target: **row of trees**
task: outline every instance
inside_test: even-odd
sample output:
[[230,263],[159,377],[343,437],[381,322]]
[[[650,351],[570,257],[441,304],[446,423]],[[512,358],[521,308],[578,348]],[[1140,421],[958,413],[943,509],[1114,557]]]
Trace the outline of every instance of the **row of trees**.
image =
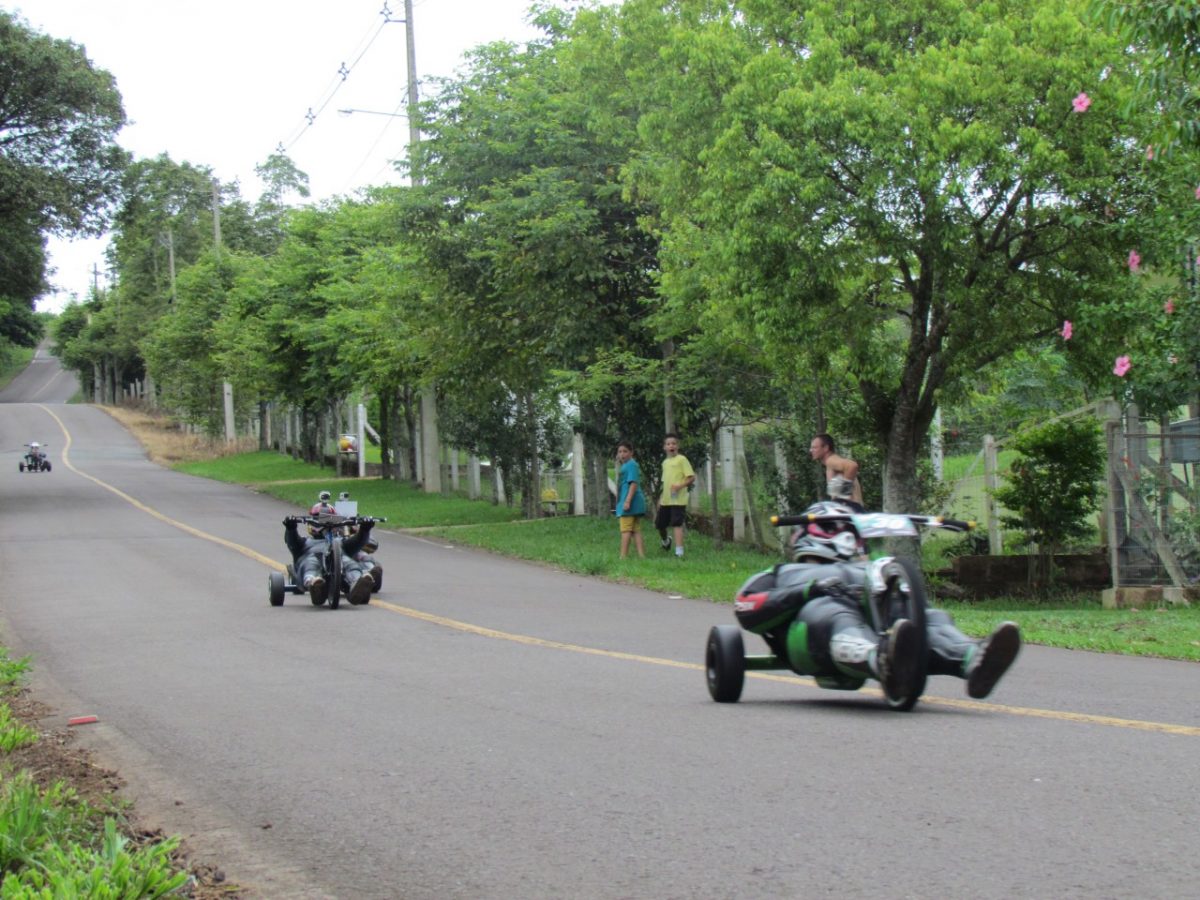
[[[684,450],[699,460],[728,421],[791,421],[803,435],[824,429],[880,449],[879,501],[886,508],[916,508],[919,458],[937,409],[961,403],[1013,358],[1057,353],[1060,371],[1096,391],[1129,385],[1159,397],[1163,379],[1193,395],[1197,379],[1196,303],[1178,264],[1196,214],[1195,155],[1181,139],[1171,153],[1147,151],[1161,109],[1143,100],[1150,55],[1146,42],[1119,35],[1120,9],[1110,30],[1076,0],[969,0],[823,3],[774,0],[628,0],[620,5],[537,11],[544,37],[525,46],[498,43],[474,50],[459,76],[441,82],[420,111],[424,138],[406,160],[413,184],[292,209],[285,202],[304,191],[304,177],[282,156],[265,163],[266,194],[251,205],[227,187],[214,199],[210,171],[162,156],[127,167],[111,252],[116,286],[63,314],[58,341],[67,364],[117,383],[149,374],[166,405],[217,433],[222,381],[232,382],[243,418],[267,401],[284,401],[314,427],[333,405],[360,390],[370,396],[392,448],[413,448],[418,394],[436,388],[444,440],[491,458],[532,503],[540,467],[565,427],[581,429],[593,460],[606,459],[618,434],[651,449],[672,426],[697,442]],[[604,472],[591,472],[591,508],[603,509]],[[1118,355],[1140,359],[1126,381],[1111,373]]]

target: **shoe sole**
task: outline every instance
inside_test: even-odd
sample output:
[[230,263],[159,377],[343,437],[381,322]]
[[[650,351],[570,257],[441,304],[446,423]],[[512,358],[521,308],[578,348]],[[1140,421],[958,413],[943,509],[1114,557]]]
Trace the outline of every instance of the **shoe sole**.
[[1020,649],[1021,641],[1019,630],[1016,624],[1009,622],[1001,625],[989,638],[986,644],[980,651],[983,655],[979,665],[969,674],[967,682],[967,694],[973,699],[982,699],[988,696],[1016,658]]
[[894,631],[889,640],[889,651],[887,657],[888,674],[884,686],[885,692],[891,700],[897,702],[907,700],[915,691],[919,672],[920,660],[918,655],[920,647],[920,636],[911,621],[904,619],[896,622],[893,626]]
[[369,602],[373,586],[372,582],[369,575],[363,575],[355,583],[347,597],[352,605],[361,605]]

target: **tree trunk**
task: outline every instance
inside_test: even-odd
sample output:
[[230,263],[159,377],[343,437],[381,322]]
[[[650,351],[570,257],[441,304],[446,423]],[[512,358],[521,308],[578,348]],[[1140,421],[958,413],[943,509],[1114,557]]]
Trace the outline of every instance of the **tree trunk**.
[[671,338],[662,343],[662,349],[664,364],[664,434],[676,433],[674,402],[672,378],[675,350],[675,344]]
[[417,463],[417,454],[420,450],[417,440],[417,413],[415,407],[417,401],[411,388],[406,387],[404,391],[404,400],[403,409],[406,432],[408,440],[407,452],[408,470],[404,475],[417,487],[416,480],[418,468]]
[[392,457],[391,446],[392,429],[389,417],[391,407],[390,400],[390,388],[384,387],[379,394],[379,429],[381,460],[381,478],[388,481],[392,476],[390,465]]

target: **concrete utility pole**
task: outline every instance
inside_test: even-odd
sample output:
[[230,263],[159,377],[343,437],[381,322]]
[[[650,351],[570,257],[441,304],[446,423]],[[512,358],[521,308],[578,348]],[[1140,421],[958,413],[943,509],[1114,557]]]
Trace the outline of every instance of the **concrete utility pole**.
[[[428,493],[440,493],[442,489],[436,393],[434,386],[428,385],[421,390],[420,399],[422,478],[423,490]],[[404,4],[406,32],[407,70],[407,108],[409,123],[409,153],[411,180],[413,185],[421,184],[421,177],[414,158],[421,141],[417,71],[415,56],[415,41],[412,0],[405,0]]]
[[[231,384],[228,380],[222,382],[222,391],[224,411],[224,426],[225,438],[228,443],[232,443],[236,438],[236,431],[234,417],[233,389]],[[214,235],[214,250],[218,257],[221,251],[220,212],[219,201],[219,181],[214,177],[212,181],[212,200]]]

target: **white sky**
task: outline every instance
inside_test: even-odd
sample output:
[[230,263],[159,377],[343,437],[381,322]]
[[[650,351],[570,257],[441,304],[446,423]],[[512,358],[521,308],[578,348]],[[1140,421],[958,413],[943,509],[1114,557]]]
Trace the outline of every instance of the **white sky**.
[[[388,113],[402,111],[406,93],[405,25],[400,21],[385,24],[385,6],[394,20],[404,19],[404,0],[276,0],[0,0],[0,8],[19,15],[36,30],[83,45],[93,64],[114,74],[129,121],[118,141],[140,159],[167,152],[173,160],[209,166],[223,182],[239,180],[244,199],[255,201],[261,188],[253,170],[283,143],[296,165],[310,176],[311,200],[352,193],[362,186],[400,181],[389,161],[403,156],[408,133],[408,120],[363,112],[340,114],[342,108]],[[536,33],[526,22],[530,0],[413,0],[418,79],[452,75],[469,49],[496,40],[525,41]],[[105,284],[103,252],[107,238],[67,242],[50,239],[51,281],[59,291],[38,301],[38,309],[59,311],[73,296],[86,297],[95,264]],[[308,110],[319,114],[305,131]],[[350,72],[344,79],[338,73],[343,64]]]

